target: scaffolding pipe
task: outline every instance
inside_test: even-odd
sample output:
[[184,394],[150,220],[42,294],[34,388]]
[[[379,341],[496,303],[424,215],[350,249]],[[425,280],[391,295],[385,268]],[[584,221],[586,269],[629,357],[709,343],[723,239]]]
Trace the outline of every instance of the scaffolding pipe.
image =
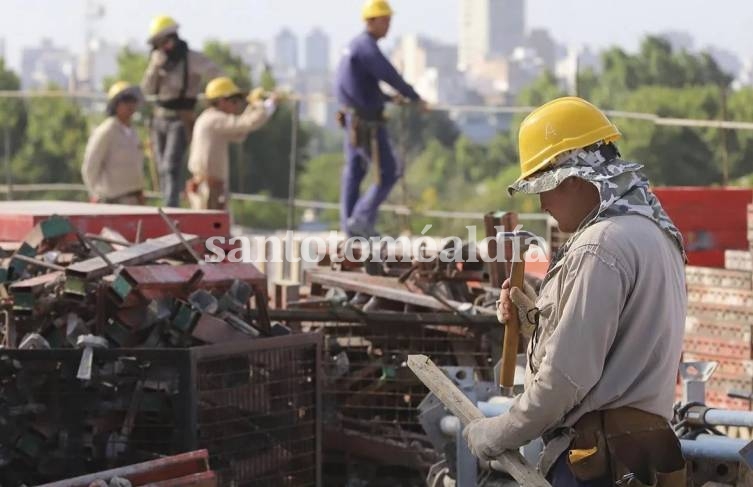
[[747,411],[735,411],[720,409],[708,409],[703,418],[705,423],[709,425],[720,426],[753,427],[753,412]]
[[740,450],[747,445],[748,440],[726,438],[710,440],[707,439],[693,440],[680,439],[683,454],[686,459],[693,459],[738,462],[743,459],[739,454]]

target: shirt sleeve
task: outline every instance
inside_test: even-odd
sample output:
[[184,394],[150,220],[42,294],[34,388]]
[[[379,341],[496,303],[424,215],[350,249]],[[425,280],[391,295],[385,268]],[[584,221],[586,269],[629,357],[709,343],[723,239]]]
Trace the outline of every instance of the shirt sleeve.
[[610,349],[616,336],[621,312],[629,287],[627,276],[618,266],[614,257],[601,251],[586,248],[576,249],[574,255],[568,257],[567,267],[562,292],[558,297],[560,317],[555,331],[548,341],[544,358],[529,388],[516,397],[509,412],[499,417],[499,447],[506,449],[515,449],[542,435],[546,431],[560,424],[569,411],[579,404],[600,379]]
[[155,95],[157,90],[157,85],[160,73],[158,73],[164,61],[164,55],[158,50],[153,50],[150,56],[149,63],[142,79],[141,84],[141,90],[147,95]]
[[93,131],[87,142],[81,172],[84,183],[91,194],[94,195],[93,189],[95,188],[96,183],[103,168],[110,144],[111,136],[111,131],[98,128]]
[[361,61],[369,72],[376,78],[389,84],[403,96],[412,100],[418,100],[421,98],[411,85],[407,83],[385,56],[376,44],[371,44],[361,52]]
[[251,132],[259,129],[268,121],[271,116],[263,104],[249,104],[241,115],[229,115],[222,117],[218,117],[214,122],[212,126],[213,131],[222,135],[233,141],[241,141]]

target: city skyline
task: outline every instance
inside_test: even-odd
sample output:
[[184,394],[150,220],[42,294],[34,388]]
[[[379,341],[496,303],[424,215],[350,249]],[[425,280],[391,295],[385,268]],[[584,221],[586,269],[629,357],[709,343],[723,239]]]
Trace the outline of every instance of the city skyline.
[[[151,16],[163,12],[171,13],[182,26],[182,33],[191,44],[199,48],[206,40],[215,39],[230,42],[261,40],[270,45],[276,34],[287,27],[301,40],[314,28],[320,28],[330,36],[334,58],[347,41],[361,29],[359,14],[361,0],[349,2],[353,8],[342,8],[342,0],[322,0],[315,5],[294,0],[214,0],[211,10],[198,7],[203,3],[193,0],[137,1],[126,4],[104,0],[105,15],[93,28],[94,34],[110,42],[120,44],[143,41]],[[552,0],[528,0],[525,14],[527,31],[536,28],[546,28],[557,42],[569,46],[588,46],[595,51],[614,44],[633,52],[646,34],[671,31],[688,33],[699,50],[712,45],[735,53],[743,62],[753,58],[753,32],[748,27],[753,19],[753,11],[743,9],[733,15],[734,5],[745,6],[741,0],[728,1],[724,11],[699,0],[651,2],[644,0],[610,6],[609,18],[605,18],[603,6],[595,0],[581,0],[577,3]],[[47,0],[7,0],[4,4],[6,14],[0,18],[0,27],[9,64],[13,69],[19,69],[22,48],[37,47],[43,38],[50,38],[55,45],[79,54],[83,51],[85,26],[85,0],[58,2]],[[458,44],[460,0],[432,0],[431,8],[442,15],[427,15],[423,0],[392,0],[396,15],[387,45],[392,45],[403,34],[420,34],[447,43]],[[609,19],[623,19],[622,25]],[[298,52],[305,52],[301,41]],[[702,26],[697,18],[704,18]]]

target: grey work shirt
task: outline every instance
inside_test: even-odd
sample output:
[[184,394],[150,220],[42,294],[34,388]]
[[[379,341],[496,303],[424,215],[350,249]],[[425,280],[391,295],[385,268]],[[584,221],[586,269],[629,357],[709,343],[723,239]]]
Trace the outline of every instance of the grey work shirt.
[[672,415],[676,381],[682,346],[687,304],[684,263],[676,243],[653,222],[642,216],[626,215],[606,219],[590,226],[578,235],[566,255],[548,274],[536,303],[541,312],[538,330],[529,344],[525,392],[515,398],[510,412],[499,419],[504,422],[501,439],[505,448],[514,449],[543,434],[549,439],[540,459],[539,468],[545,475],[560,455],[567,449],[572,438],[572,426],[585,414],[592,411],[628,406],[668,418]]

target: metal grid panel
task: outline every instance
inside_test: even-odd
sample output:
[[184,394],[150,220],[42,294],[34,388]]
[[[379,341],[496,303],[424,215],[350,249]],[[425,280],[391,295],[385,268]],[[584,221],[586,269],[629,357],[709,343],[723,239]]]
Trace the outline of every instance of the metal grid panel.
[[[36,485],[201,448],[210,449],[210,467],[220,475],[220,485],[301,487],[320,485],[320,402],[319,357],[321,337],[314,335],[294,335],[188,349],[132,350],[95,350],[92,382],[83,382],[75,378],[82,352],[75,350],[2,350],[0,357],[0,486]],[[133,426],[124,430],[131,409]]]
[[[425,323],[400,323],[398,315],[392,323],[355,323],[335,322],[312,324],[327,336],[326,354],[328,362],[324,392],[328,424],[339,424],[341,428],[366,435],[377,441],[395,442],[416,453],[415,458],[419,458],[431,447],[418,420],[418,405],[429,392],[408,368],[406,362],[408,354],[420,353],[430,356],[438,366],[467,366],[473,369],[476,380],[493,381],[493,367],[498,357],[501,331],[499,326],[474,325],[472,329],[468,327]],[[386,465],[391,461],[385,458]]]
[[317,485],[319,448],[318,439],[319,423],[317,381],[318,342],[310,341],[295,346],[285,345],[262,350],[236,351],[200,358],[197,363],[198,421],[198,444],[210,451],[210,464],[219,475],[220,485],[301,487]]
[[131,351],[119,354],[113,351],[96,351],[92,382],[83,382],[75,378],[82,352],[73,350],[37,350],[31,351],[5,350],[0,356],[2,370],[0,382],[0,415],[3,425],[0,440],[3,464],[0,468],[0,484],[7,486],[51,481],[152,459],[159,454],[172,454],[184,451],[188,400],[180,381],[182,368],[187,364],[185,352],[167,351],[156,354],[145,351]]

